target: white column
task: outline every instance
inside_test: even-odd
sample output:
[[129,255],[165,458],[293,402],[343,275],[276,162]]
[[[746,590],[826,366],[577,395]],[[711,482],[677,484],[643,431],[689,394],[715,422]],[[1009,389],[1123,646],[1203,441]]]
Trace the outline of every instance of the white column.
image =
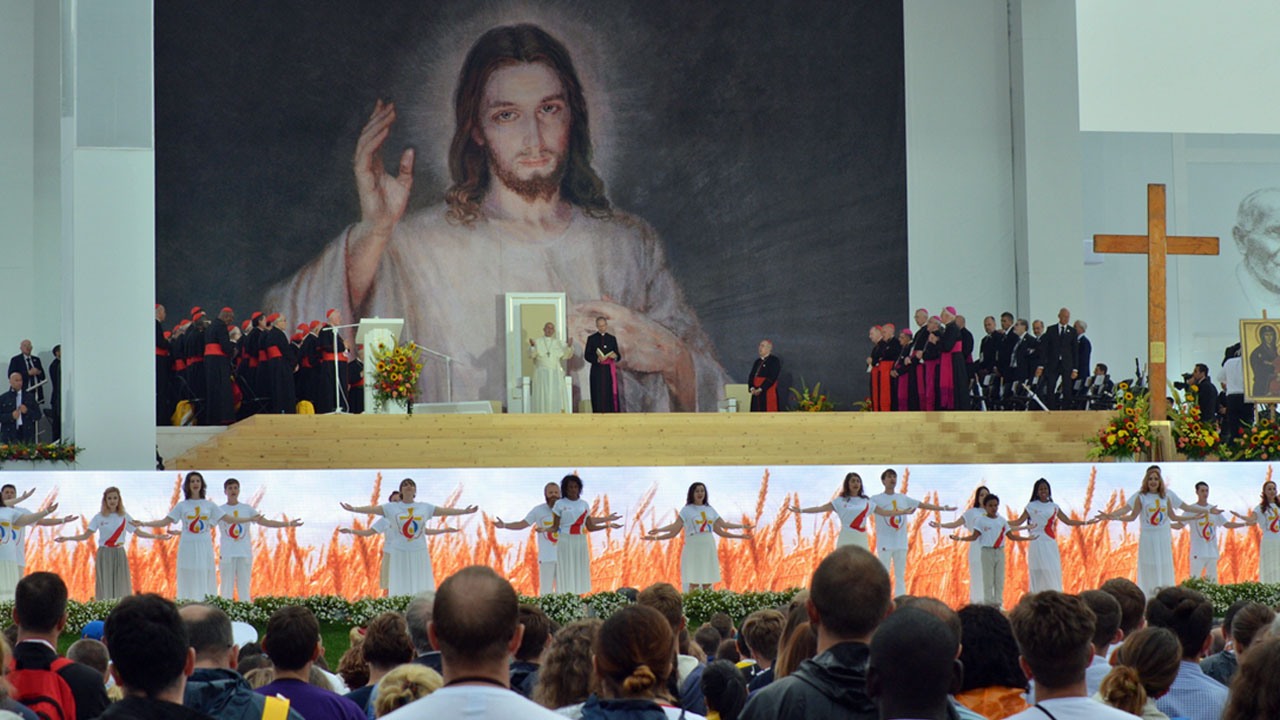
[[154,268],[154,165],[152,107],[152,9],[150,0],[62,0],[63,41],[61,210],[62,240],[63,373],[66,414],[64,433],[86,448],[81,469],[141,470],[155,467],[153,336]]

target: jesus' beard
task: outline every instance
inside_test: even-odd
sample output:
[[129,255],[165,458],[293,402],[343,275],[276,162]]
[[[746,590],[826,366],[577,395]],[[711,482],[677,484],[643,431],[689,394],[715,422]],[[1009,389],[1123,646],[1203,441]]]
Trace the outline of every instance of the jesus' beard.
[[554,165],[547,174],[536,174],[527,179],[520,178],[511,170],[499,163],[490,146],[485,146],[490,171],[501,181],[503,185],[527,201],[548,200],[552,199],[560,189],[560,185],[566,171],[566,162],[564,153],[554,155]]

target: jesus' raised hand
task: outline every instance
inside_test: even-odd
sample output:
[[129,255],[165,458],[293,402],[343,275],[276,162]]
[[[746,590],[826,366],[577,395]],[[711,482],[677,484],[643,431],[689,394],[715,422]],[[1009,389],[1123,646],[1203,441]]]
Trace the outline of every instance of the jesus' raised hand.
[[398,174],[394,177],[387,173],[383,163],[382,148],[396,118],[394,103],[384,103],[378,100],[357,141],[353,163],[362,217],[351,233],[348,260],[348,280],[354,305],[361,306],[374,278],[382,254],[396,225],[404,215],[413,182],[414,151],[409,147],[400,156]]

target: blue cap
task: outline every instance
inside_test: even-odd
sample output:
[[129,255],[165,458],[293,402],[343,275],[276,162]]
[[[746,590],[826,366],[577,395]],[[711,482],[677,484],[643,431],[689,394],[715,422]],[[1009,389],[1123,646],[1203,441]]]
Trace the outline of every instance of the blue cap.
[[82,630],[81,637],[84,638],[97,640],[101,641],[104,636],[104,631],[105,625],[103,621],[99,620],[95,620],[86,624]]

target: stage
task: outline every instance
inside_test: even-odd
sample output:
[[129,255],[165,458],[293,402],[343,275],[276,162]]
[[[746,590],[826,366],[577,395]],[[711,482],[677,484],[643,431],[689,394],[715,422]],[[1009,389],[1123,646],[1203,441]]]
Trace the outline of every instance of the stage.
[[696,413],[527,415],[257,415],[232,425],[229,429],[165,463],[171,469],[435,468],[719,465],[822,465],[864,463],[1084,462],[1089,448],[1085,441],[1105,425],[1111,413],[1099,411],[1056,412],[968,412]]

